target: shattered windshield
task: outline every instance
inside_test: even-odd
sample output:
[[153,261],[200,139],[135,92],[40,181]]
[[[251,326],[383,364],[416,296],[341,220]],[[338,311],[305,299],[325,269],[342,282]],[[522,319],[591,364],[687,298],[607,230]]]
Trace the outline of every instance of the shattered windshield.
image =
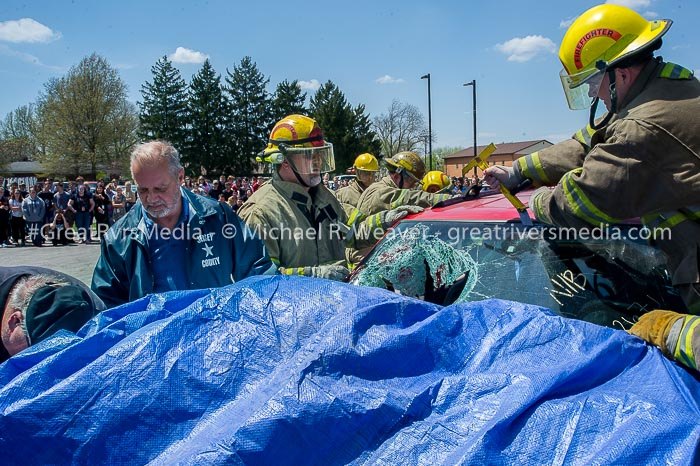
[[671,284],[662,253],[632,235],[634,227],[620,226],[604,237],[588,237],[574,230],[540,226],[527,227],[516,223],[472,223],[403,221],[381,241],[352,280],[355,284],[386,288],[402,294],[445,304],[494,298],[517,301],[546,307],[563,316],[576,318],[608,326],[627,328],[638,316],[653,309],[682,308],[683,304]]

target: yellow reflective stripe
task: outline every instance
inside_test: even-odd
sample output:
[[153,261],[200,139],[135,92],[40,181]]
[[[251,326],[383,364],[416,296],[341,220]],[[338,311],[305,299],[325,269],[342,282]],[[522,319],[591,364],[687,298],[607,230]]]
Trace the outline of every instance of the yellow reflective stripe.
[[361,218],[363,214],[358,209],[354,208],[351,213],[346,224],[350,227],[351,227]]
[[290,267],[286,268],[284,267],[280,267],[279,269],[282,274],[287,275],[304,275],[304,267]]
[[680,210],[670,211],[660,213],[648,214],[641,217],[643,222],[649,229],[659,229],[672,228],[686,220],[700,220],[700,206],[688,206],[690,207],[685,207]]
[[670,63],[666,63],[663,68],[659,75],[659,76],[663,78],[674,79],[689,79],[693,76],[693,72],[688,69],[676,64]]
[[453,195],[451,194],[439,194],[434,197],[433,205],[434,205],[440,202],[444,201],[453,197]]
[[694,369],[696,369],[695,357],[692,346],[692,341],[694,332],[700,325],[700,316],[684,316],[684,322],[678,342],[674,351],[674,358],[685,365]]
[[573,214],[583,219],[589,223],[595,225],[606,223],[616,223],[621,220],[610,216],[603,212],[595,206],[575,182],[574,177],[578,175],[582,172],[582,168],[577,168],[566,173],[561,179],[563,191]]
[[675,65],[671,63],[666,63],[660,73],[660,77],[666,78],[670,77]]
[[534,167],[539,177],[539,181],[545,184],[549,184],[550,181],[545,172],[542,166],[540,159],[539,152],[532,153],[531,159]]
[[280,263],[279,259],[278,258],[270,257],[271,262],[275,265],[279,267]]
[[534,152],[518,159],[517,160],[519,164],[520,171],[523,176],[530,179],[538,184],[551,184],[542,166],[540,159],[539,152]]
[[530,206],[534,213],[537,219],[546,223],[551,224],[551,220],[547,214],[544,211],[542,200],[545,194],[541,193],[537,193],[530,201],[531,206]]
[[573,138],[578,141],[585,145],[586,147],[590,149],[592,137],[595,133],[595,130],[588,124],[586,127],[581,129],[574,134]]
[[408,190],[403,190],[403,189],[399,191],[399,196],[390,204],[390,208],[393,209],[404,204],[404,200],[408,195]]
[[515,163],[517,163],[520,171],[522,175],[528,177],[529,179],[529,176],[527,176],[528,168],[527,164],[527,160],[526,160],[529,155],[527,155],[516,159]]

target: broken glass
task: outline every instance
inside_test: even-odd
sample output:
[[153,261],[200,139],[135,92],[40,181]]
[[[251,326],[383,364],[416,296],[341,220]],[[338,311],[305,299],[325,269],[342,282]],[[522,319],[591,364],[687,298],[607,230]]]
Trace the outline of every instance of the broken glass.
[[[537,225],[529,227],[516,223],[499,224],[459,223],[442,221],[424,222],[404,221],[382,239],[352,279],[355,284],[386,288],[401,294],[431,300],[437,290],[448,290],[456,283],[461,283],[458,292],[450,301],[464,302],[493,298],[517,301],[546,307],[561,315],[609,326],[626,327],[643,313],[656,308],[683,309],[682,301],[671,285],[662,253],[642,241],[634,241],[627,236],[627,227],[619,227],[619,237],[589,238],[582,239],[571,231]],[[442,305],[445,293],[436,293]]]

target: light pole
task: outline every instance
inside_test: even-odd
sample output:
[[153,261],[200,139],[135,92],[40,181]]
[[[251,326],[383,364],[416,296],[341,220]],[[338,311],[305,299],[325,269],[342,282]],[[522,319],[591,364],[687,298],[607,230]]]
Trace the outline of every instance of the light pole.
[[[477,135],[476,112],[476,80],[472,80],[471,82],[465,83],[464,82],[463,86],[473,86],[473,95],[472,93],[473,99],[473,150],[474,158],[476,161],[477,153]],[[477,168],[475,165],[474,170],[474,175],[477,176]]]
[[431,172],[433,168],[432,159],[432,134],[431,111],[431,86],[430,73],[427,74],[422,76],[421,75],[421,79],[427,79],[428,85],[428,114],[429,134],[428,138],[429,156],[429,169]]

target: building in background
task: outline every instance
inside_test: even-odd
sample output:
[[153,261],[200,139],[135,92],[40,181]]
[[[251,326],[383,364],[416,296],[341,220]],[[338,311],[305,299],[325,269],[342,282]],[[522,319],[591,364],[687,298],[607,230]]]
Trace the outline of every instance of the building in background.
[[[497,148],[488,160],[490,165],[502,165],[511,166],[515,160],[523,156],[543,149],[553,145],[551,142],[542,139],[541,140],[514,142],[496,144]],[[463,168],[473,159],[474,151],[472,146],[444,157],[444,172],[451,177],[461,177]],[[477,154],[481,152],[486,146],[477,146]],[[482,175],[482,170],[477,168],[477,174],[481,179]],[[473,172],[468,175],[473,175]]]

